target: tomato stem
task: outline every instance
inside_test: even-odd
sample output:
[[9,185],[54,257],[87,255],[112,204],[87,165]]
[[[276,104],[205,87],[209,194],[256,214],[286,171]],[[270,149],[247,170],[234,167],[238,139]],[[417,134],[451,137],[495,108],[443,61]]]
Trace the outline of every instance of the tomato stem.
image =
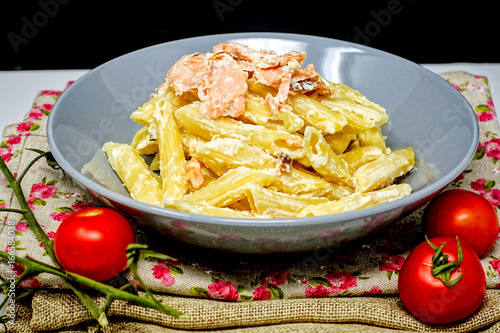
[[41,154],[37,151],[39,155],[31,161],[16,179],[7,166],[4,160],[0,157],[0,169],[8,181],[18,201],[21,210],[16,210],[8,208],[3,210],[22,214],[27,222],[29,227],[35,234],[37,238],[41,243],[54,264],[59,267],[60,267],[59,263],[56,257],[54,249],[50,240],[39,224],[28,204],[24,196],[21,185],[21,181],[26,173],[37,160],[48,155],[48,153]]
[[[146,297],[141,297],[136,293],[131,293],[123,289],[118,289],[103,283],[63,270],[56,257],[53,243],[47,236],[30,208],[22,191],[21,182],[28,171],[39,159],[46,157],[48,166],[54,169],[60,169],[50,152],[26,148],[39,154],[26,167],[16,178],[9,169],[4,160],[0,157],[0,171],[4,174],[18,201],[20,209],[8,208],[0,208],[0,211],[11,212],[21,214],[27,222],[30,229],[35,233],[36,237],[42,244],[54,266],[36,260],[28,257],[21,258],[0,250],[0,258],[10,262],[14,257],[15,261],[26,269],[16,280],[16,286],[27,277],[44,272],[62,277],[68,284],[70,288],[86,307],[101,326],[106,326],[108,322],[106,315],[107,311],[114,300],[129,301],[142,306],[148,307],[179,318],[187,317],[180,312],[158,301],[146,287]],[[143,284],[136,270],[139,258],[150,257],[155,257],[163,259],[170,259],[168,255],[159,254],[147,249],[146,245],[135,244],[135,247],[131,246],[134,258],[128,258],[135,278]],[[88,294],[81,290],[81,284],[106,294],[106,301],[99,307]],[[0,318],[2,323],[4,318]],[[4,301],[8,300],[7,296]]]
[[465,272],[463,271],[461,275],[453,280],[450,281],[451,273],[458,268],[461,264],[463,260],[463,253],[460,242],[458,237],[456,237],[458,254],[458,259],[450,262],[448,253],[444,255],[442,251],[446,242],[443,242],[439,248],[430,241],[426,235],[425,237],[427,242],[435,251],[435,252],[432,258],[432,268],[431,272],[433,276],[441,280],[446,286],[450,287],[454,286],[457,282],[461,280]]

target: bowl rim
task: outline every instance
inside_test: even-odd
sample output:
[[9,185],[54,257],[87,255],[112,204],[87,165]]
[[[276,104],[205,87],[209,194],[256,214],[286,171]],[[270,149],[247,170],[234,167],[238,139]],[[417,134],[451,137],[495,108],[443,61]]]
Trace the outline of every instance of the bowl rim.
[[260,38],[290,40],[311,39],[322,40],[329,43],[334,42],[342,46],[354,47],[362,51],[381,56],[392,58],[411,66],[415,66],[430,76],[447,82],[437,74],[414,62],[388,52],[363,45],[331,38],[304,34],[275,32],[242,32],[238,33],[213,34],[175,40],[149,46],[129,52],[107,61],[91,70],[79,78],[58,97],[48,117],[46,132],[49,148],[61,168],[83,187],[104,197],[147,215],[157,215],[162,217],[192,222],[235,227],[255,228],[270,227],[290,227],[339,223],[343,223],[350,220],[364,219],[398,209],[404,208],[440,192],[464,170],[473,158],[479,142],[479,124],[474,111],[465,97],[449,84],[449,90],[455,92],[457,97],[468,104],[468,112],[474,124],[472,134],[472,142],[466,154],[458,164],[448,173],[433,183],[402,198],[391,202],[350,212],[310,217],[278,218],[239,218],[212,216],[185,212],[155,206],[140,202],[110,190],[86,177],[82,173],[67,162],[54,140],[52,135],[55,129],[54,120],[59,112],[58,104],[69,96],[69,92],[78,89],[78,85],[86,79],[86,77],[115,61],[134,54],[152,49],[210,38],[223,38],[228,40],[239,39]]

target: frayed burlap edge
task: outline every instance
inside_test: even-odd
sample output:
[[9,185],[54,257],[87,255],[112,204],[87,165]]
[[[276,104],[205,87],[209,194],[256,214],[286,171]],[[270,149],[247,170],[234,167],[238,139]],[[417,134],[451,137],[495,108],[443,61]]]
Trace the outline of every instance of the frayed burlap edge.
[[[361,324],[373,328],[373,332],[383,332],[382,328],[411,331],[428,332],[469,332],[488,328],[500,321],[500,290],[488,290],[483,303],[476,313],[467,319],[453,325],[439,326],[426,325],[408,314],[398,297],[346,297],[309,299],[295,299],[248,302],[223,302],[215,300],[163,295],[159,296],[162,302],[188,315],[189,319],[177,319],[150,309],[119,301],[114,302],[109,311],[109,317],[112,323],[104,332],[117,332],[119,328],[144,326],[144,331],[159,332],[166,332],[178,330],[221,330],[238,328],[245,329],[265,327],[268,333],[270,325],[276,328],[281,325],[304,324],[318,324],[318,329],[326,324]],[[34,295],[32,302],[33,315],[30,323],[32,330],[53,330],[72,326],[93,319],[88,311],[75,296],[66,292],[49,292],[41,290]],[[97,303],[103,302],[103,298],[96,298]],[[119,318],[126,318],[128,322],[121,322]]]

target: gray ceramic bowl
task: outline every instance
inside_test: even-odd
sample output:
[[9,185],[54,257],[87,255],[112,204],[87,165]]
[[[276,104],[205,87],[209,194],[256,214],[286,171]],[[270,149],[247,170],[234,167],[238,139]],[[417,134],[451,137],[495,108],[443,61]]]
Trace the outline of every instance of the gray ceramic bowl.
[[[416,64],[396,56],[367,47],[331,39],[301,35],[269,33],[241,33],[199,37],[165,43],[126,54],[96,68],[75,82],[57,101],[50,114],[47,131],[49,146],[59,164],[73,179],[106,204],[136,218],[139,222],[160,232],[175,236],[183,241],[200,246],[245,253],[291,252],[316,249],[355,239],[380,229],[425,204],[463,171],[471,160],[478,143],[478,124],[472,108],[458,91],[438,76]],[[412,146],[417,156],[416,171],[405,180],[413,186],[414,192],[409,196],[393,202],[357,211],[327,216],[287,219],[246,219],[224,218],[186,213],[155,207],[132,200],[119,183],[112,185],[117,178],[105,161],[100,161],[105,178],[111,181],[106,187],[82,173],[82,167],[97,155],[105,141],[129,143],[139,125],[130,120],[130,113],[149,99],[149,94],[163,81],[169,67],[184,54],[210,51],[217,43],[236,41],[257,49],[273,49],[279,54],[292,50],[307,52],[306,63],[313,63],[319,73],[331,81],[344,83],[360,91],[372,100],[386,107],[391,121],[383,127],[389,146],[394,149]]]

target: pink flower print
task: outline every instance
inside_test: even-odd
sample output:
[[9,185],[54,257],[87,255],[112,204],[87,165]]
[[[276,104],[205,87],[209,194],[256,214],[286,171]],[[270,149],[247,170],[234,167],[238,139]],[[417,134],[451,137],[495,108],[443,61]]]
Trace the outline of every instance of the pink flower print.
[[236,285],[228,281],[220,280],[214,283],[213,283],[208,286],[207,293],[210,298],[215,299],[234,301],[238,300],[239,296]]
[[460,86],[454,83],[450,82],[449,82],[453,87],[459,91],[461,91],[461,90]]
[[[30,277],[20,282],[19,286],[23,288],[29,288],[31,289],[42,286],[40,282],[34,277]],[[25,267],[17,263],[13,263],[10,267],[12,268],[12,272],[17,276],[19,277],[25,271]]]
[[68,81],[64,89],[66,89],[70,87],[75,81],[74,80],[72,81]]
[[392,272],[400,270],[405,260],[405,258],[401,256],[397,255],[392,256],[387,254],[382,254],[381,257],[381,262],[379,266],[379,270],[382,271]]
[[40,107],[38,106],[34,106],[30,111],[28,118],[31,119],[35,120],[39,119],[44,115],[43,112],[40,111]]
[[486,104],[490,110],[494,113],[496,112],[494,104],[492,99],[488,100]]
[[53,185],[48,185],[44,183],[36,183],[38,184],[33,184],[30,192],[29,199],[26,201],[31,209],[34,209],[36,205],[44,205],[47,203],[43,200],[49,198],[56,194],[57,194],[57,188]]
[[291,274],[286,270],[280,270],[267,274],[262,280],[261,285],[264,286],[268,286],[278,287],[284,284],[287,280],[291,278]]
[[323,285],[322,286],[321,284],[316,286],[308,285],[305,290],[305,296],[311,298],[317,298],[328,297],[329,295],[329,289]]
[[371,295],[382,294],[382,290],[379,286],[375,286],[373,287],[368,291],[363,292],[362,295]]
[[5,162],[9,162],[11,160],[12,156],[12,152],[11,148],[1,147],[0,148],[0,156]]
[[53,212],[48,215],[53,219],[53,220],[61,222],[68,216],[71,214],[67,212],[62,211],[64,212]]
[[489,263],[498,273],[500,276],[500,259],[496,259],[489,261]]
[[169,287],[175,284],[175,279],[170,273],[165,275],[164,275],[161,280],[164,285],[168,287]]
[[40,96],[41,95],[58,96],[59,95],[63,92],[55,90],[43,90],[40,92]]
[[175,279],[170,273],[170,269],[164,265],[160,264],[156,264],[152,269],[153,273],[153,275],[156,279],[160,279],[164,285],[168,287],[173,285],[175,283]]
[[19,133],[23,135],[29,135],[29,133],[25,133],[31,131],[40,127],[33,122],[31,121],[27,121],[19,124],[18,124],[17,128],[16,128],[18,132]]
[[500,207],[500,190],[492,187],[495,187],[496,182],[492,180],[488,180],[481,178],[470,183],[472,190],[476,191],[482,196],[488,200],[494,207]]
[[493,100],[491,99],[487,101],[486,104],[490,109],[493,113],[496,113],[495,106],[493,103]]
[[25,267],[17,263],[13,263],[13,265],[9,267],[12,267],[12,271],[15,275],[19,277],[24,272],[25,268]]
[[30,119],[37,120],[46,115],[48,116],[52,108],[52,104],[44,104],[40,105],[36,105],[31,108],[28,118]]
[[19,136],[11,136],[7,139],[7,143],[9,146],[12,145],[19,144],[21,141],[21,137]]
[[472,189],[472,190],[480,192],[484,192],[486,188],[485,183],[486,183],[486,179],[480,178],[475,181],[471,182],[470,185]]
[[71,210],[74,212],[81,210],[85,208],[89,208],[96,207],[96,204],[92,203],[93,202],[82,201],[81,202],[74,204],[71,206]]
[[19,283],[19,286],[23,288],[30,289],[39,288],[37,287],[42,287],[42,284],[36,279],[37,278],[33,276],[26,279]]
[[268,288],[264,287],[259,287],[255,289],[253,293],[253,300],[257,301],[260,300],[270,300],[271,298],[271,292]]
[[47,238],[48,236],[49,240],[53,240],[55,237],[56,233],[52,231],[51,231],[47,233]]
[[24,222],[18,222],[16,226],[15,231],[24,232],[28,230],[29,229]]
[[477,114],[477,117],[478,121],[483,122],[485,122],[490,121],[494,119],[494,114],[491,112],[484,112]]
[[500,160],[500,140],[499,138],[495,138],[485,142],[484,144],[485,148],[484,151],[487,156],[496,160]]
[[330,284],[329,292],[336,294],[348,289],[352,288],[357,286],[357,278],[350,273],[346,272],[335,272],[326,275],[325,277]]
[[474,110],[475,108],[476,115],[479,121],[483,122],[493,120],[496,115],[495,109],[493,103],[491,99],[486,102],[486,104],[482,104],[475,106]]
[[165,266],[160,264],[156,264],[158,265],[153,266],[152,270],[154,278],[158,279],[162,278],[165,274],[169,273],[169,271],[168,267]]
[[57,190],[56,186],[52,185],[48,185],[44,183],[36,183],[38,184],[33,184],[31,190],[29,198],[43,199],[47,199],[51,197],[56,194],[57,194]]
[[500,209],[500,189],[492,189],[488,191],[483,193],[482,192],[482,196],[486,198],[494,207],[499,207]]

